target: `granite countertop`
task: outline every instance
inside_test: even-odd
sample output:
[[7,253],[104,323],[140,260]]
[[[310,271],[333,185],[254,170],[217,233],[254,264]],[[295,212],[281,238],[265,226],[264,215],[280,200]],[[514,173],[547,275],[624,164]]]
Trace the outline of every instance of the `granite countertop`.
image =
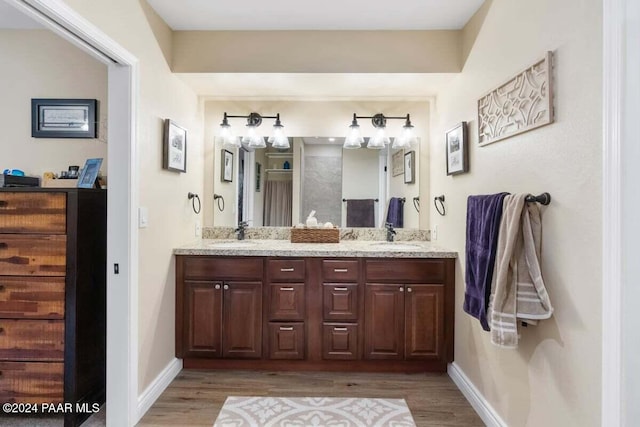
[[393,242],[379,241],[346,240],[339,243],[292,243],[288,240],[251,239],[242,241],[227,239],[203,239],[173,250],[175,255],[207,255],[230,256],[284,256],[327,257],[384,257],[407,258],[456,258],[458,253],[439,247],[428,241],[397,241]]

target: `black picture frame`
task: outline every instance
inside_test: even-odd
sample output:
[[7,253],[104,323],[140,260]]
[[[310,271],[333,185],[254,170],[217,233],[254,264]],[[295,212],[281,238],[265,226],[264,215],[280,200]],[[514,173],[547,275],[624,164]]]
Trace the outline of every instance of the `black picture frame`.
[[233,182],[233,153],[225,149],[221,149],[221,182]]
[[255,175],[256,179],[255,192],[261,192],[261,179],[262,167],[261,163],[257,162],[256,161],[255,168]]
[[404,154],[404,184],[410,184],[415,183],[415,151],[411,151]]
[[37,138],[97,138],[97,128],[98,100],[94,99],[61,99],[35,98],[31,100],[31,119],[32,137]]
[[462,121],[458,124],[446,132],[445,141],[446,165],[447,175],[455,175],[465,173],[469,171],[468,148],[468,143],[467,122]]
[[170,119],[164,119],[163,144],[163,168],[171,171],[183,173],[187,171],[187,130],[180,126]]
[[78,178],[77,187],[80,188],[90,188],[99,187],[99,185],[96,185],[97,180],[100,169],[103,159],[101,158],[93,158],[91,159],[87,159],[80,175]]

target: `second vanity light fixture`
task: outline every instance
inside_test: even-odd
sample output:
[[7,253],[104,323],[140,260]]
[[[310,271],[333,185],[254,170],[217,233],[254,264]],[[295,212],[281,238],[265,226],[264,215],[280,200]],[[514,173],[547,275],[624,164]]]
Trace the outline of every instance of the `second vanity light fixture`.
[[[253,112],[248,115],[228,115],[225,111],[223,120],[220,126],[219,138],[222,138],[223,145],[228,146],[240,147],[243,143],[248,144],[248,148],[266,148],[265,138],[259,133],[258,128],[261,124],[263,119],[276,119],[273,128],[273,135],[266,140],[275,148],[280,149],[286,149],[290,147],[289,141],[284,132],[284,127],[281,122],[279,113],[274,116],[263,116],[257,113]],[[242,138],[235,136],[228,121],[229,118],[247,118],[247,133]]]
[[358,116],[354,112],[352,123],[344,143],[343,148],[350,149],[355,149],[360,148],[364,140],[360,132],[360,128],[357,119],[371,119],[373,125],[376,130],[375,135],[369,139],[366,147],[372,149],[382,149],[390,143],[390,139],[386,134],[386,121],[389,119],[398,119],[405,120],[405,124],[402,129],[401,135],[394,138],[392,149],[409,148],[418,142],[414,132],[414,127],[411,123],[409,114],[399,117],[388,117],[380,113],[373,116]]

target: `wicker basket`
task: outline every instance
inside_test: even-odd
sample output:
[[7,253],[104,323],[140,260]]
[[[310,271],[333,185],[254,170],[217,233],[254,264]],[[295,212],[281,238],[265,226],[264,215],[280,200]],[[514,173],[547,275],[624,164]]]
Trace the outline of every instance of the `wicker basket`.
[[339,243],[340,239],[340,233],[338,228],[292,228],[290,240],[293,243]]

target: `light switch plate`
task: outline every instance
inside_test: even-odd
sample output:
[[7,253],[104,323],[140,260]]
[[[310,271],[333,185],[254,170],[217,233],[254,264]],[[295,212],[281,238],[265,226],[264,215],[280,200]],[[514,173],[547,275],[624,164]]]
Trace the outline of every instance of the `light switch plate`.
[[148,227],[148,208],[144,207],[139,207],[138,212],[138,224],[139,228],[144,228]]

